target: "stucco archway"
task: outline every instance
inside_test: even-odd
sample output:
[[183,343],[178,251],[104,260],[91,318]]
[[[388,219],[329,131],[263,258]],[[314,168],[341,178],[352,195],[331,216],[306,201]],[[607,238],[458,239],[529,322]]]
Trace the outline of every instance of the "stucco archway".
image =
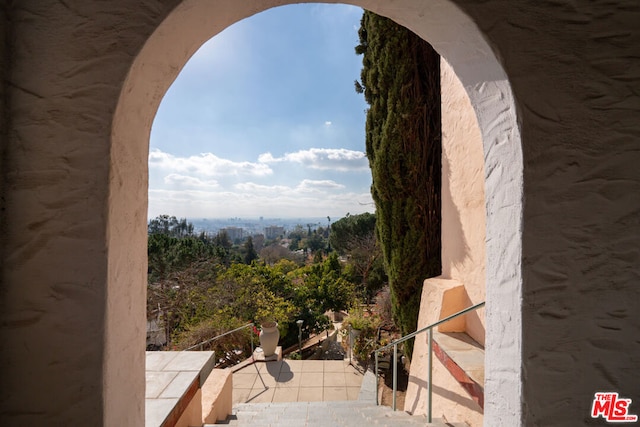
[[[517,425],[520,421],[521,324],[520,319],[521,275],[520,271],[522,198],[522,157],[514,103],[506,75],[478,27],[456,6],[445,0],[427,2],[406,0],[389,5],[364,0],[349,2],[394,19],[431,43],[452,66],[465,86],[476,112],[482,135],[485,154],[487,227],[487,282],[493,285],[487,287],[487,355],[486,394],[495,398],[487,400],[485,415],[487,425]],[[139,356],[118,352],[123,342],[132,343],[139,338],[141,328],[130,329],[129,325],[141,321],[135,307],[144,307],[144,278],[146,230],[147,171],[148,143],[151,125],[161,98],[191,55],[206,41],[231,24],[270,7],[292,3],[287,1],[249,2],[191,0],[182,2],[156,29],[134,61],[123,87],[114,118],[112,135],[109,218],[109,283],[107,317],[106,382],[114,385],[113,392],[106,395],[105,419],[112,419],[141,394],[139,377],[143,370]],[[122,385],[131,384],[128,394],[121,393]],[[497,370],[510,376],[492,375]],[[127,306],[131,312],[123,313],[122,306]]]
[[[638,413],[640,298],[638,237],[640,233],[639,112],[640,5],[637,0],[556,2],[528,0],[393,0],[352,1],[393,18],[429,40],[452,64],[474,103],[483,134],[487,194],[487,367],[485,424],[490,425],[600,425],[602,421],[589,417],[595,391],[616,391],[633,400],[632,413]],[[202,41],[236,20],[289,1],[129,0],[96,1],[0,0],[0,69],[2,101],[0,105],[0,423],[8,425],[142,425],[144,385],[144,247],[147,129],[160,97],[186,59]],[[511,98],[499,61],[508,76],[515,102]],[[516,128],[513,103],[519,111]]]

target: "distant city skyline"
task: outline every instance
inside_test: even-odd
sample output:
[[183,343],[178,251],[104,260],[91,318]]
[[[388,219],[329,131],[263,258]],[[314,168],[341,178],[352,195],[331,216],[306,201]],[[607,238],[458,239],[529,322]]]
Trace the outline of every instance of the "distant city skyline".
[[329,224],[339,220],[340,217],[331,218],[330,223],[326,217],[274,218],[241,218],[237,217],[231,218],[194,218],[182,217],[177,219],[186,218],[194,227],[194,233],[197,234],[204,232],[208,234],[216,234],[223,229],[238,228],[243,230],[243,236],[246,237],[250,235],[263,234],[269,239],[267,229],[271,227],[282,228],[285,234],[293,230],[299,225],[305,228],[309,227],[314,230],[320,227],[326,228]]
[[335,217],[375,211],[370,192],[371,176],[365,152],[365,111],[367,107],[362,95],[355,92],[354,81],[359,78],[362,58],[354,54],[362,9],[346,5],[306,4],[274,8],[235,24],[205,43],[186,65],[163,99],[153,123],[150,140],[149,171],[149,218],[164,214],[187,218],[274,217],[286,218]]

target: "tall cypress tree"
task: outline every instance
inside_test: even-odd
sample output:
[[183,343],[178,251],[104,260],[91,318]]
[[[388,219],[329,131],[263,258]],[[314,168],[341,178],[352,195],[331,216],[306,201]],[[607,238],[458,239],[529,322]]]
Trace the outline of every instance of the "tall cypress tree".
[[253,244],[253,240],[251,236],[249,236],[244,245],[244,255],[243,260],[245,264],[249,265],[253,262],[251,261],[258,259],[258,255],[255,249]]
[[360,82],[355,83],[357,92],[363,92],[369,106],[366,123],[366,149],[373,178],[372,194],[377,210],[377,231],[388,273],[395,319],[404,335],[416,330],[423,279],[441,274],[441,126],[440,57],[429,44],[405,28],[384,17],[365,10],[359,31],[360,44],[356,48],[356,53],[364,55]]

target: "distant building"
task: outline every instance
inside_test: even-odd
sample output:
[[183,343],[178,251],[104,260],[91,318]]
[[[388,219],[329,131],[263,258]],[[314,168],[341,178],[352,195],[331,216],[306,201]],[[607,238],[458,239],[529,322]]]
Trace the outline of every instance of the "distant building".
[[223,228],[219,231],[223,232],[227,232],[226,233],[231,241],[234,242],[237,240],[242,240],[243,238],[243,228],[239,227],[225,227],[227,228]]
[[265,235],[267,239],[274,239],[276,238],[284,235],[284,227],[278,226],[267,226],[269,227],[265,227]]

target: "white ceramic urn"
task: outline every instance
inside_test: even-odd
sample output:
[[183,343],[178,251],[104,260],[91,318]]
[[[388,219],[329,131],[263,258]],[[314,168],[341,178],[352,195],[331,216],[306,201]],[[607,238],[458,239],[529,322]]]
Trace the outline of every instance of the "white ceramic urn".
[[276,350],[279,339],[279,333],[278,326],[277,322],[266,322],[261,325],[261,330],[259,335],[260,343],[262,349],[265,357],[274,355]]

